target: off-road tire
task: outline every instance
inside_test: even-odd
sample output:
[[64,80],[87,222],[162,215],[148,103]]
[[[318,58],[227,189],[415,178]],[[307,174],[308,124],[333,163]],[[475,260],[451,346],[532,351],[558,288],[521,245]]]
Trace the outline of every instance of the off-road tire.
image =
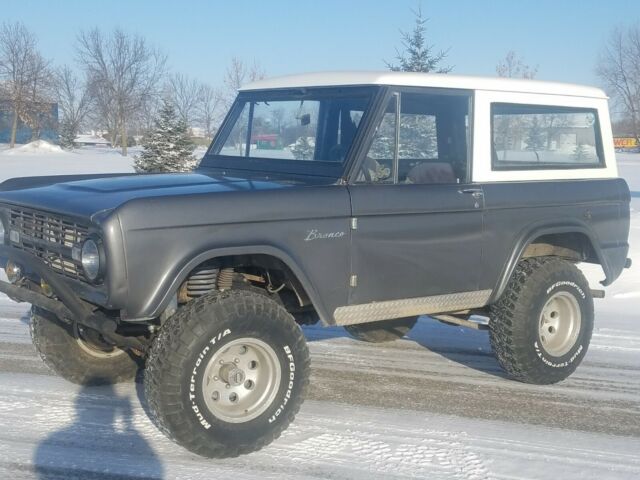
[[[310,367],[309,353],[301,330],[292,317],[281,305],[260,293],[244,290],[229,290],[222,292],[213,292],[188,303],[164,324],[150,351],[144,378],[145,391],[151,418],[159,429],[171,439],[193,453],[210,458],[232,457],[258,450],[275,440],[293,420],[303,402],[308,387]],[[281,374],[280,381],[274,381],[274,399],[265,403],[258,417],[233,422],[225,420],[207,405],[211,398],[204,399],[204,391],[212,380],[221,381],[208,370],[218,365],[217,358],[226,355],[232,345],[248,340],[262,342],[272,349],[274,365],[279,365]],[[240,368],[246,368],[243,361],[235,359]],[[227,395],[223,387],[219,396]],[[236,384],[233,388],[241,388],[243,384]]]
[[46,365],[57,374],[63,378],[73,383],[83,385],[99,385],[120,383],[133,380],[142,365],[141,360],[130,352],[114,347],[110,352],[102,352],[91,347],[88,342],[78,339],[77,329],[70,325],[62,322],[54,314],[32,306],[30,322],[30,331],[33,345]]
[[353,337],[359,340],[372,343],[380,343],[393,341],[404,337],[416,324],[418,317],[408,317],[404,318],[359,324],[344,326],[345,330]]
[[[593,300],[587,280],[575,265],[565,260],[551,257],[542,257],[520,260],[505,291],[497,303],[492,306],[489,328],[491,346],[500,364],[509,375],[522,382],[536,384],[552,384],[563,380],[573,373],[586,354],[591,338],[593,326]],[[567,352],[555,357],[545,348],[541,339],[544,321],[542,311],[552,299],[559,296],[569,299],[579,307],[579,326],[574,328],[575,340],[571,336],[566,343]]]

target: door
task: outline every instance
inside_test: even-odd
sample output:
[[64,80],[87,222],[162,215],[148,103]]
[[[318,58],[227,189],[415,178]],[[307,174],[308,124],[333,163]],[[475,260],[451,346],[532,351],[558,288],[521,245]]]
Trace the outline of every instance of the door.
[[470,107],[471,94],[463,91],[414,90],[393,92],[353,184],[349,187],[352,204],[352,216],[356,219],[353,225],[351,253],[352,285],[349,298],[350,306],[392,300],[411,299],[466,292],[476,292],[479,287],[482,238],[483,192],[481,186],[469,182]]

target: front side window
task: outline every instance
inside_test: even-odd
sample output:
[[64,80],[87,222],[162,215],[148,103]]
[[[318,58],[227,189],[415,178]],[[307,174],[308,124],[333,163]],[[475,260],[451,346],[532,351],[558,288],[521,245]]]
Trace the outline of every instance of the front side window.
[[225,130],[212,148],[210,153],[230,160],[234,157],[238,159],[238,164],[247,159],[261,160],[264,165],[271,161],[304,162],[315,162],[331,164],[342,164],[347,156],[372,97],[372,91],[344,89],[323,89],[315,93],[300,90],[289,93],[275,92],[254,93],[238,97],[232,116],[232,124]]
[[534,169],[539,168],[580,168],[599,167],[604,165],[598,125],[597,112],[591,109],[552,106],[522,105],[497,103],[492,105],[492,160],[494,170]]
[[[391,98],[374,136],[370,149],[364,161],[358,181],[365,183],[438,184],[459,183],[467,181],[469,121],[469,96],[465,94],[416,93],[409,92],[396,94]],[[400,109],[398,116],[396,113],[398,104]]]

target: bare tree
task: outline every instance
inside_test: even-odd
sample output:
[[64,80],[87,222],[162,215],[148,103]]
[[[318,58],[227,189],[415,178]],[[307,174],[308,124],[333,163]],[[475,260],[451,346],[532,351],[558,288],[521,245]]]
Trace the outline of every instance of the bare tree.
[[129,124],[143,109],[144,105],[158,95],[158,87],[165,70],[166,56],[147,44],[146,40],[140,36],[128,34],[118,28],[106,37],[98,28],[79,34],[77,48],[79,62],[86,72],[92,94],[95,99],[103,124],[111,130],[112,145],[119,136],[123,156],[127,156],[127,140]]
[[596,69],[596,73],[606,85],[608,92],[624,113],[632,134],[640,141],[640,22],[627,28],[619,27],[613,30],[600,55]]
[[504,59],[500,61],[496,67],[496,74],[501,77],[514,78],[533,79],[537,74],[538,66],[532,67],[524,63],[523,59],[518,57],[515,51],[511,50],[506,55]]
[[31,129],[32,134],[31,139],[34,140],[39,138],[44,124],[54,127],[54,119],[51,114],[53,95],[53,74],[50,66],[50,62],[42,57],[37,51],[32,58],[32,66],[30,79],[27,91],[27,99],[26,108],[21,116],[22,121]]
[[221,92],[217,89],[207,84],[200,85],[201,86],[197,112],[198,121],[204,130],[206,137],[210,139],[213,137],[220,119],[220,110],[223,105],[223,98]]
[[255,61],[250,65],[248,65],[243,61],[237,57],[233,57],[225,73],[224,79],[225,97],[226,106],[229,106],[235,98],[240,87],[242,87],[245,83],[255,81],[264,78],[266,74],[263,68]]
[[64,143],[69,147],[73,147],[73,141],[79,132],[83,123],[91,111],[92,103],[87,83],[78,77],[69,66],[65,65],[57,70],[55,74],[54,80],[55,97],[57,101],[59,110],[62,116],[60,132],[62,137],[64,133]]
[[35,36],[20,22],[14,23],[3,23],[0,29],[0,86],[3,96],[9,100],[13,114],[10,141],[10,149],[15,146],[18,125],[19,119],[31,127],[35,139],[39,134],[43,114],[49,111],[51,107],[48,96],[48,90],[50,77],[49,64],[37,50],[37,44]]
[[196,116],[202,85],[196,80],[181,74],[174,74],[170,76],[166,86],[167,94],[179,117],[191,128]]

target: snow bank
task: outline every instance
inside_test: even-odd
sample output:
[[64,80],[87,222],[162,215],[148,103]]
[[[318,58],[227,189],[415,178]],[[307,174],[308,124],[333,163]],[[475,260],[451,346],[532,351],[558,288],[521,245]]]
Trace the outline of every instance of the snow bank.
[[37,154],[60,154],[64,153],[61,147],[50,143],[46,141],[42,140],[38,140],[12,149],[4,150],[3,155],[22,155],[26,154],[30,155]]
[[77,149],[73,151],[65,151],[54,145],[42,142],[41,146],[34,146],[35,142],[15,149],[7,149],[5,145],[0,146],[0,182],[16,177],[39,175],[51,175],[86,174],[97,173],[130,173],[134,171],[133,166],[134,158],[130,156],[123,157],[118,150],[101,147],[89,147]]

